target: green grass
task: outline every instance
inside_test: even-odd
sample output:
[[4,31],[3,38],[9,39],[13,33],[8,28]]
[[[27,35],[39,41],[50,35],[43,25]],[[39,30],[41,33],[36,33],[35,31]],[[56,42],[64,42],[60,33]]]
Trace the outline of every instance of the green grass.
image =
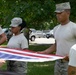
[[54,62],[42,62],[44,63],[38,62],[40,63],[28,63],[28,75],[54,75]]
[[[28,66],[27,73],[28,71],[27,75],[54,75],[54,61],[50,62],[52,61],[48,62],[32,62],[28,63]],[[51,45],[33,45],[35,46],[30,45],[29,48],[31,50],[36,51],[40,51],[44,50],[50,46]],[[6,70],[6,64],[4,64],[2,68],[1,66],[1,69]]]

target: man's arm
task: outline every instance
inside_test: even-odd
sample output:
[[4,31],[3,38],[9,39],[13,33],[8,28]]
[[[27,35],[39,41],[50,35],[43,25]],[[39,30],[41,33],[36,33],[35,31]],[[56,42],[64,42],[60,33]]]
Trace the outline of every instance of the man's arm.
[[68,75],[76,75],[76,67],[70,66],[68,68]]
[[0,45],[4,43],[7,39],[7,38],[5,34],[6,33],[2,33],[0,36]]
[[68,66],[69,64],[68,71],[68,75],[76,75],[76,44],[72,46],[69,53],[69,61]]
[[49,54],[55,51],[56,51],[56,43],[52,45],[47,49],[43,51],[38,52],[44,54]]

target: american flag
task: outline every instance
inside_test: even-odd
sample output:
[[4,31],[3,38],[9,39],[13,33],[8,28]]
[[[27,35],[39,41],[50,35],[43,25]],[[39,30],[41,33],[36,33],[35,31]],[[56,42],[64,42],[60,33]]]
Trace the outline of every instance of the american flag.
[[56,55],[49,55],[37,53],[30,50],[25,50],[13,49],[0,47],[0,59],[9,60],[21,61],[30,62],[40,62],[53,61],[59,59],[63,59],[64,57]]

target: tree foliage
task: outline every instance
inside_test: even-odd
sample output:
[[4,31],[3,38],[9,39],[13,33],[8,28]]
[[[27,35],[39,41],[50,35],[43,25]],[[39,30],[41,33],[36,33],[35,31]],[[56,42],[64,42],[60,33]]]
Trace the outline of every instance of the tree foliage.
[[54,16],[53,11],[54,13],[55,8],[55,4],[53,0],[37,0],[39,1],[33,0],[32,1],[30,0],[25,1],[27,0],[11,0],[13,1],[9,0],[0,0],[0,8],[1,6],[0,12],[0,16],[1,24],[6,27],[9,26],[10,22],[10,20],[14,17],[23,17],[27,22],[28,27],[32,27],[38,29],[45,29],[49,27],[51,27],[50,24]]
[[[0,23],[1,23],[3,27],[9,27],[11,19],[14,17],[22,17],[26,20],[27,24],[28,27],[38,29],[50,29],[54,27],[57,23],[57,22],[54,11],[55,9],[55,4],[63,2],[68,2],[68,0],[58,0],[60,1],[56,0],[0,0]],[[69,0],[69,1],[71,4],[72,9],[71,13],[71,17],[69,18],[73,21],[76,21],[76,16],[75,18],[76,14],[75,11],[76,13],[76,5],[75,7],[76,1],[74,0]]]

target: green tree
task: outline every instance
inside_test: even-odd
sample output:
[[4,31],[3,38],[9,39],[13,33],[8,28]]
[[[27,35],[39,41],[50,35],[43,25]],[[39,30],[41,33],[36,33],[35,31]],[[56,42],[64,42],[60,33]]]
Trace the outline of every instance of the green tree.
[[71,8],[71,14],[70,19],[75,22],[76,22],[76,17],[75,17],[76,15],[75,11],[76,13],[76,5],[75,7],[76,1],[74,0],[58,0],[60,1],[56,0],[11,0],[13,1],[9,0],[0,0],[0,24],[2,24],[4,28],[5,27],[9,27],[10,21],[13,17],[22,17],[26,20],[27,24],[27,25],[29,28],[42,29],[52,29],[57,23],[57,22],[54,11],[55,9],[55,4],[64,2],[68,2],[69,1],[71,5],[72,10]]
[[0,8],[1,6],[0,13],[0,17],[1,23],[4,27],[8,27],[10,23],[10,21],[13,17],[17,17],[16,16],[25,18],[26,22],[27,20],[28,27],[32,27],[38,29],[45,29],[51,27],[51,25],[54,26],[52,22],[53,22],[54,18],[55,3],[53,0],[37,0],[39,1],[34,0],[30,1],[32,0],[26,0],[28,1],[22,0],[11,0],[13,1],[7,0],[0,0]]

